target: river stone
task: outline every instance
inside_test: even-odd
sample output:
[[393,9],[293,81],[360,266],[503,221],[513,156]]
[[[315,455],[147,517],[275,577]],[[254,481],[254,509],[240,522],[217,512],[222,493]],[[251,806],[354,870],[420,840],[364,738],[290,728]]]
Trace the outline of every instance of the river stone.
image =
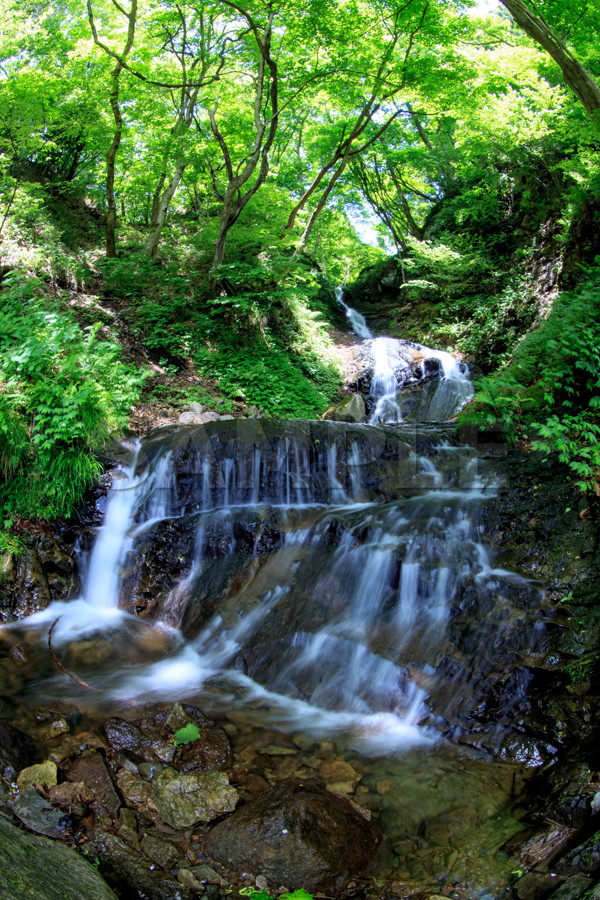
[[[208,771],[226,768],[231,761],[231,745],[225,731],[196,707],[176,703],[171,707],[151,718],[128,721],[115,717],[106,720],[103,725],[104,735],[113,749],[122,751],[136,761],[159,762],[168,764],[182,773]],[[189,744],[176,747],[173,743],[173,735],[190,722],[196,725],[200,732],[200,737]]]
[[292,890],[305,888],[310,891],[341,891],[353,875],[362,874],[372,861],[381,838],[378,832],[348,801],[321,788],[295,779],[289,779],[274,786],[250,801],[225,820],[217,824],[208,834],[206,848],[208,854],[236,873],[249,872],[266,877],[270,884],[284,884]]
[[576,875],[569,878],[551,894],[549,900],[581,900],[581,898],[589,898],[588,890],[593,885],[593,881],[590,877],[583,875]]
[[5,723],[0,722],[0,774],[10,779],[14,777],[18,771],[40,761],[40,756],[33,741],[28,735]]
[[93,794],[83,782],[76,783],[64,782],[49,789],[48,795],[51,802],[72,814],[81,817],[86,814],[88,805],[94,800]]
[[121,805],[119,797],[115,790],[109,770],[100,752],[94,752],[88,755],[80,757],[74,761],[71,767],[66,774],[66,779],[71,782],[82,782],[87,786],[94,796],[93,807],[102,815],[116,816]]
[[328,410],[324,417],[328,420],[340,421],[351,423],[358,423],[362,421],[366,414],[366,409],[363,397],[359,394],[352,394],[331,410]]
[[198,425],[203,424],[204,419],[201,412],[199,413],[189,410],[191,411],[186,411],[181,414],[178,419],[179,424],[184,425]]
[[[129,846],[117,835],[101,831],[88,832],[89,841],[86,847],[91,858],[98,857],[101,862],[101,869],[108,882],[119,890],[119,896],[131,900],[189,900],[192,896],[189,890],[177,881],[172,876],[156,867],[143,855]],[[78,900],[82,900],[83,895],[79,895]]]
[[224,773],[218,772],[181,774],[169,766],[153,782],[153,800],[163,820],[175,828],[186,828],[199,823],[208,823],[223,813],[233,811],[239,799],[238,793],[229,783],[228,778]]
[[51,787],[57,785],[57,764],[49,760],[42,763],[27,767],[21,770],[17,778],[17,785],[20,791],[28,787],[36,785]]
[[14,826],[0,815],[0,844],[2,851],[0,858],[0,896],[8,900],[92,900],[117,900],[116,896],[93,866],[75,851],[63,844],[30,834]]
[[11,799],[10,804],[13,811],[22,823],[31,830],[51,838],[62,839],[67,836],[68,828],[68,819],[62,811],[54,808],[32,787],[27,787]]

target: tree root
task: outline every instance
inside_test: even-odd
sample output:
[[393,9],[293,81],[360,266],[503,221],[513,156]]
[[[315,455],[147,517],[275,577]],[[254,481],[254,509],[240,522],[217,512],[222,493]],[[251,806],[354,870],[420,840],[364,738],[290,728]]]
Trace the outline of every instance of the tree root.
[[52,643],[52,633],[60,617],[57,617],[50,627],[48,634],[48,648],[53,661],[63,673],[76,683],[93,691],[99,693],[105,693],[102,689],[97,688],[80,679],[66,668],[60,661],[53,650]]

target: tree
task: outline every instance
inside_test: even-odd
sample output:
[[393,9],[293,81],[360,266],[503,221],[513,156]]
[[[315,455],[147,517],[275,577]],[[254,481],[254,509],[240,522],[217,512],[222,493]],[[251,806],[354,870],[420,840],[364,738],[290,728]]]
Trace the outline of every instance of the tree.
[[250,76],[253,93],[253,134],[250,145],[240,162],[236,164],[231,144],[217,118],[219,102],[207,109],[211,132],[222,154],[223,170],[225,177],[223,187],[219,183],[219,176],[213,170],[213,186],[222,203],[219,228],[213,260],[213,269],[217,270],[223,263],[227,235],[250,200],[265,181],[269,171],[270,153],[279,123],[279,76],[277,62],[272,52],[273,26],[275,12],[272,4],[268,4],[262,21],[246,9],[231,0],[223,0],[224,4],[236,13],[246,25],[255,49],[254,70]]
[[116,232],[117,212],[115,190],[115,178],[116,160],[123,134],[124,122],[120,102],[120,78],[134,43],[138,11],[138,0],[131,0],[129,11],[116,0],[111,0],[114,7],[126,21],[126,34],[122,51],[118,56],[109,48],[99,35],[91,0],[87,0],[88,17],[94,41],[107,54],[117,59],[111,73],[109,100],[115,126],[112,141],[106,156],[106,192],[107,206],[106,229],[106,255],[110,258],[116,257]]
[[[589,115],[595,118],[600,108],[600,86],[593,76],[579,61],[543,16],[535,12],[521,0],[501,0],[517,24],[540,46],[547,52],[560,68],[567,84],[580,101]],[[580,15],[584,15],[587,9],[586,3]]]

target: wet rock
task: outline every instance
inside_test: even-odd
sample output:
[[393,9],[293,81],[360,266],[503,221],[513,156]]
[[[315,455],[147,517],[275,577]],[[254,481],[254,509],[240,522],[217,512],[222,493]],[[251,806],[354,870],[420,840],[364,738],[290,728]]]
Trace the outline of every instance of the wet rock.
[[355,790],[362,776],[348,763],[342,760],[325,760],[319,768],[319,776],[329,789],[335,792],[350,793]]
[[557,875],[552,873],[548,873],[530,872],[518,880],[514,886],[513,891],[518,900],[544,900],[556,887],[560,885],[563,879]]
[[118,836],[102,831],[89,832],[88,852],[91,857],[97,856],[101,862],[101,871],[108,882],[119,890],[119,895],[124,896],[131,900],[188,900],[192,896],[189,890],[171,876],[157,868],[151,868],[153,864],[144,856],[132,848]]
[[22,823],[35,832],[56,839],[62,839],[67,836],[69,829],[69,822],[62,811],[53,808],[50,803],[41,796],[35,788],[28,787],[11,799],[10,803],[12,810]]
[[232,811],[240,798],[235,788],[231,787],[227,776],[220,772],[196,773],[181,774],[169,766],[153,782],[153,799],[162,819],[174,828],[186,828],[199,823],[207,823],[223,813]]
[[0,773],[9,779],[14,777],[18,771],[40,761],[40,756],[33,741],[28,735],[5,723],[0,722]]
[[190,871],[197,882],[201,884],[208,882],[216,883],[222,886],[227,886],[228,882],[211,867],[205,864],[202,864],[191,867],[188,871]]
[[126,769],[121,769],[117,774],[117,785],[127,804],[133,807],[149,819],[156,819],[158,812],[152,798],[152,787],[151,783]]
[[18,665],[25,665],[28,661],[28,657],[26,648],[22,644],[18,643],[13,645],[9,651],[8,655],[13,662]]
[[28,787],[36,785],[48,788],[57,784],[57,765],[53,762],[48,760],[43,763],[38,764],[22,769],[17,778],[17,785],[20,791]]
[[156,758],[154,753],[152,741],[145,737],[136,723],[114,717],[106,720],[103,724],[102,730],[109,744],[113,750],[122,751],[135,759],[151,760]]
[[[115,717],[106,720],[103,726],[104,735],[113,749],[123,751],[134,760],[155,761],[170,765],[182,773],[209,771],[226,767],[231,761],[231,747],[228,737],[222,728],[206,716],[199,708],[175,703],[170,709],[150,719],[127,721]],[[189,723],[195,724],[200,732],[199,738],[189,744],[175,747],[172,740],[173,734]]]
[[173,843],[159,836],[147,833],[142,837],[141,844],[141,852],[155,864],[166,870],[170,870],[181,855],[180,849]]
[[52,717],[50,721],[37,730],[37,735],[40,741],[52,740],[70,732],[70,723],[68,717],[62,714],[58,714]]
[[556,749],[550,745],[527,735],[515,734],[509,734],[501,743],[497,754],[499,759],[518,763],[530,768],[534,768],[545,763],[556,753]]
[[76,567],[72,554],[54,535],[40,533],[29,536],[26,540],[24,551],[17,557],[6,558],[2,567],[4,577],[0,586],[0,621],[13,621],[45,608],[54,600],[66,600],[75,595],[78,584]]
[[378,831],[345,800],[321,788],[291,779],[280,783],[252,800],[210,831],[206,843],[207,853],[234,872],[248,871],[266,877],[270,884],[285,884],[292,889],[303,887],[311,891],[341,890],[355,873],[363,873],[373,859],[380,840]]
[[570,842],[575,833],[574,829],[553,827],[532,833],[531,830],[520,832],[503,846],[508,855],[519,860],[526,868],[531,868],[541,862],[550,860],[561,852]]
[[565,874],[577,873],[594,874],[600,872],[600,830],[582,844],[565,854],[554,866],[555,871]]
[[87,786],[94,796],[93,808],[101,815],[107,815],[116,816],[121,803],[114,787],[110,773],[102,756],[98,751],[75,759],[65,778],[71,782],[82,782]]
[[2,850],[0,857],[0,895],[7,900],[91,900],[117,900],[116,896],[93,866],[75,851],[61,843],[30,834],[12,825],[0,815],[0,843]]
[[550,895],[549,900],[579,900],[584,897],[588,897],[588,891],[593,883],[592,879],[583,875],[576,875],[569,878]]
[[49,789],[48,794],[50,800],[54,805],[58,805],[65,811],[76,816],[81,817],[87,813],[87,807],[93,801],[94,796],[87,786],[82,782],[76,783],[64,782],[59,785],[55,785]]
[[363,397],[359,394],[352,394],[335,407],[329,410],[325,413],[324,418],[328,420],[338,421],[352,423],[358,423],[362,421],[366,414],[366,409]]

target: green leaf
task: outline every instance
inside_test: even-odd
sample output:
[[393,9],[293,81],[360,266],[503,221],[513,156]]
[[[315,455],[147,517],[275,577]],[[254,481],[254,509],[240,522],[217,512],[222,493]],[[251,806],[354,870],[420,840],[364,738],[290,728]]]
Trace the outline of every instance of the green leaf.
[[172,739],[175,746],[186,745],[200,738],[200,731],[197,725],[191,722],[186,725],[175,732]]

